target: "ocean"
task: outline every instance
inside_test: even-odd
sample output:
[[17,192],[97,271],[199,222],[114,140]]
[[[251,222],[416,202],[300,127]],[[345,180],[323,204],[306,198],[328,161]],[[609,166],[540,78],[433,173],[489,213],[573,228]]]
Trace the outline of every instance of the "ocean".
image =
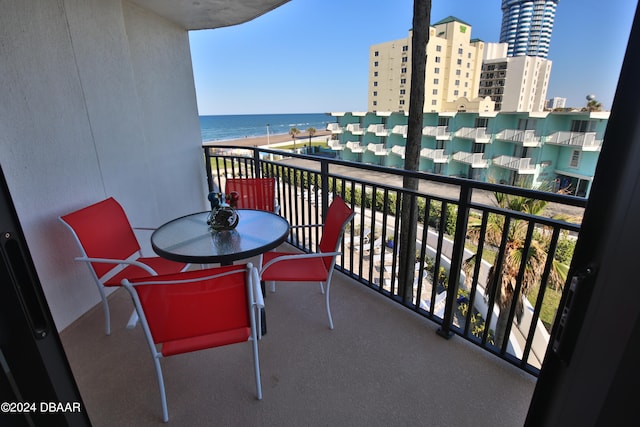
[[328,123],[336,123],[336,118],[324,113],[311,113],[307,114],[269,114],[247,115],[222,115],[200,116],[202,142],[241,139],[247,137],[266,136],[268,131],[270,135],[289,133],[290,128],[297,127],[303,134],[308,127],[313,127],[317,130],[325,130]]

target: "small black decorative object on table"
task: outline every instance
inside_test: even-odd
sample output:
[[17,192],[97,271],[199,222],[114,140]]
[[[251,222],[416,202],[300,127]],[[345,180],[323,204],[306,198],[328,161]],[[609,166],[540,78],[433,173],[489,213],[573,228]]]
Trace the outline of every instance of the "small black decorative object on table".
[[211,211],[207,219],[207,223],[211,231],[220,231],[231,230],[235,228],[239,221],[239,216],[236,207],[239,196],[237,192],[233,191],[228,194],[217,192],[213,192],[209,193],[208,198],[211,204]]

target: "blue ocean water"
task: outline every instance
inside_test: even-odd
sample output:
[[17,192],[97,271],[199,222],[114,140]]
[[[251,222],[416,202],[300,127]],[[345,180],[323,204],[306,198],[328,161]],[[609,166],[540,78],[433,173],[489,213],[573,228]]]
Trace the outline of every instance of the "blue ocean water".
[[239,139],[246,137],[266,136],[268,131],[270,135],[281,134],[288,134],[291,127],[296,127],[303,133],[308,127],[313,127],[317,130],[325,130],[328,123],[336,122],[335,118],[324,113],[310,113],[308,114],[269,114],[247,115],[224,115],[200,116],[201,133],[203,142]]

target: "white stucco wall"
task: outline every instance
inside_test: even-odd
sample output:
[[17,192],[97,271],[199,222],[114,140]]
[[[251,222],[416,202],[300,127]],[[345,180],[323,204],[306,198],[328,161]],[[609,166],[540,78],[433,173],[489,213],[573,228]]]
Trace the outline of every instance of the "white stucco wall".
[[72,261],[77,254],[74,242],[56,217],[112,195],[121,202],[134,226],[151,227],[177,216],[204,209],[206,188],[195,94],[187,32],[158,16],[119,0],[22,0],[18,2],[3,2],[0,25],[0,160],[41,282],[58,329],[62,329],[99,301],[98,294],[85,266]]

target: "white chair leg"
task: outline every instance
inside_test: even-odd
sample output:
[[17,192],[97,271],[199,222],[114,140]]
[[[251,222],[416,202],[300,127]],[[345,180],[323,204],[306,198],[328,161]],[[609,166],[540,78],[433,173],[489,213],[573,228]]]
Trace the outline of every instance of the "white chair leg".
[[159,359],[156,355],[154,358],[154,363],[156,371],[159,388],[161,400],[163,419],[164,422],[168,422],[168,410],[167,406],[165,389],[164,384],[162,372]]
[[254,361],[254,365],[256,385],[256,392],[258,400],[262,400],[262,391],[260,373],[258,346],[257,339],[253,339],[252,341]]
[[319,282],[320,286],[321,293],[324,294],[325,294],[324,285],[323,287],[323,282]]
[[105,318],[105,333],[108,337],[110,334],[110,312],[107,298],[103,287],[99,286],[98,288],[102,300],[102,304]]
[[330,307],[329,296],[330,285],[330,281],[327,282],[327,287],[325,295],[325,302],[328,316],[329,324],[330,329],[333,330],[334,328]]
[[267,283],[271,284],[270,285],[270,288],[272,293],[275,293],[275,281],[271,281]]

